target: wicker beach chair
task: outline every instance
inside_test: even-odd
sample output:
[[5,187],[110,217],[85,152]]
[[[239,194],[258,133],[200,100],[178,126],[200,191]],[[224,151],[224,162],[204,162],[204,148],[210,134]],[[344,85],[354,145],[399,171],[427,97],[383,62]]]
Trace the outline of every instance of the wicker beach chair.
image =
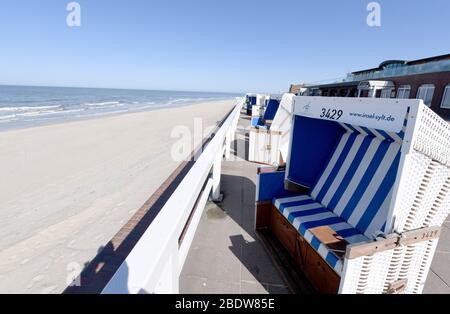
[[260,113],[261,116],[256,119],[257,120],[252,120],[252,124],[251,122],[252,127],[269,129],[274,119],[280,105],[280,103],[282,99],[282,95],[271,95],[267,97],[266,96],[265,103],[263,114]]
[[294,94],[283,94],[280,100],[278,96],[274,99],[269,100],[263,118],[258,119],[257,123],[250,128],[249,149],[249,161],[267,164],[282,164],[286,161],[290,135],[290,130],[292,118],[292,109]]
[[256,104],[252,106],[251,113],[251,125],[256,125],[263,115],[267,104],[267,102],[270,96],[266,95],[258,94],[256,97]]
[[286,170],[269,172],[265,169],[258,176],[257,199],[257,229],[268,228],[279,240],[318,291],[328,293],[422,293],[440,234],[440,230],[450,211],[450,126],[418,100],[364,99],[307,97],[294,97],[294,115],[288,161]]
[[252,114],[252,108],[257,102],[257,94],[253,94],[249,93],[245,95],[245,104],[246,114],[249,116],[253,115]]

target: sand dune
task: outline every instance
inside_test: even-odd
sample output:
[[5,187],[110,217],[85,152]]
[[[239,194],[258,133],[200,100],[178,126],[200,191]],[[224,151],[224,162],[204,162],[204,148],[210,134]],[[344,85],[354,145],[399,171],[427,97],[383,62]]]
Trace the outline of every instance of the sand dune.
[[215,125],[232,107],[235,101],[222,101],[175,108],[96,119],[4,132],[0,134],[0,293],[59,293],[63,291],[69,274],[94,257],[98,249],[107,243],[119,229],[148,198],[179,164],[171,158],[171,148],[176,139],[171,137],[172,128],[181,124],[193,129],[194,118],[202,117],[204,127]]

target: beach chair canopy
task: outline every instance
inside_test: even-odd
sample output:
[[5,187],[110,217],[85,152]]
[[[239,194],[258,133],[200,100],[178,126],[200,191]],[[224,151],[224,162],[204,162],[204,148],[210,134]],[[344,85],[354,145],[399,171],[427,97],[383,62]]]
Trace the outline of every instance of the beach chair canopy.
[[[375,129],[363,121],[355,120],[352,124],[338,121],[345,115],[344,110],[338,109],[334,118],[333,108],[328,120],[319,110],[319,116],[305,114],[301,111],[310,112],[308,106],[318,106],[305,99],[296,98],[295,113],[290,153],[286,175],[290,182],[309,190],[308,194],[274,200],[274,204],[280,211],[322,256],[336,272],[341,273],[343,269],[343,263],[339,256],[330,250],[311,234],[310,229],[322,226],[328,226],[350,244],[359,243],[373,239],[386,231],[393,190],[400,162],[400,150],[403,139],[407,108],[397,108],[396,118],[402,121],[399,125],[393,126],[388,130]],[[365,109],[361,108],[357,112]]]
[[279,132],[281,137],[279,145],[279,149],[282,160],[286,161],[288,157],[289,143],[291,137],[292,115],[293,110],[294,94],[283,94],[279,107],[271,125],[271,131]]
[[277,97],[271,96],[267,101],[267,103],[263,118],[263,122],[266,121],[273,121],[277,112],[281,101],[281,97]]
[[[344,103],[349,100],[331,100],[322,98],[296,97],[295,113],[288,168],[286,173],[288,181],[310,190],[310,198],[328,210],[326,217],[334,217],[329,221],[347,222],[353,229],[350,234],[372,238],[386,231],[386,226],[391,226],[391,222],[387,221],[392,198],[392,193],[397,177],[400,161],[400,152],[406,130],[408,107],[407,102],[402,104],[394,101],[377,101],[373,104],[366,102],[357,107],[351,99],[347,107]],[[377,116],[388,118],[391,122],[377,123]]]
[[282,97],[282,95],[270,95],[272,96],[264,98],[265,106],[264,113],[262,117],[255,117],[252,121],[252,126],[259,128],[261,128],[270,129],[270,125],[273,121],[277,113]]
[[251,109],[252,107],[253,106],[257,104],[257,94],[246,94],[246,107],[247,109]]

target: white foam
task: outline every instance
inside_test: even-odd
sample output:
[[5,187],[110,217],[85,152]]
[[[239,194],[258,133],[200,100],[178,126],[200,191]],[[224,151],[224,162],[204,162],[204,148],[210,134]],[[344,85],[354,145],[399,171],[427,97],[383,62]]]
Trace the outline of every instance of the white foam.
[[114,107],[122,105],[121,103],[116,101],[111,101],[113,102],[106,102],[92,103],[88,103],[84,104],[84,106],[91,107]]
[[30,106],[12,107],[0,107],[0,112],[7,112],[26,111],[47,110],[50,109],[61,108],[61,106],[57,105],[53,105],[55,106],[34,106],[36,107]]

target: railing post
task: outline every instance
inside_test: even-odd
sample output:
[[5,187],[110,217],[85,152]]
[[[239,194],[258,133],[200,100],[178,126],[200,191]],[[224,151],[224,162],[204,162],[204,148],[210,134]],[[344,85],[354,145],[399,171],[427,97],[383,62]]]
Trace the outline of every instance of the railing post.
[[221,148],[218,153],[214,162],[213,169],[213,175],[212,173],[213,178],[212,195],[211,194],[212,201],[217,202],[221,202],[223,198],[223,194],[222,196],[220,189],[221,175],[221,167],[223,155],[223,152]]

